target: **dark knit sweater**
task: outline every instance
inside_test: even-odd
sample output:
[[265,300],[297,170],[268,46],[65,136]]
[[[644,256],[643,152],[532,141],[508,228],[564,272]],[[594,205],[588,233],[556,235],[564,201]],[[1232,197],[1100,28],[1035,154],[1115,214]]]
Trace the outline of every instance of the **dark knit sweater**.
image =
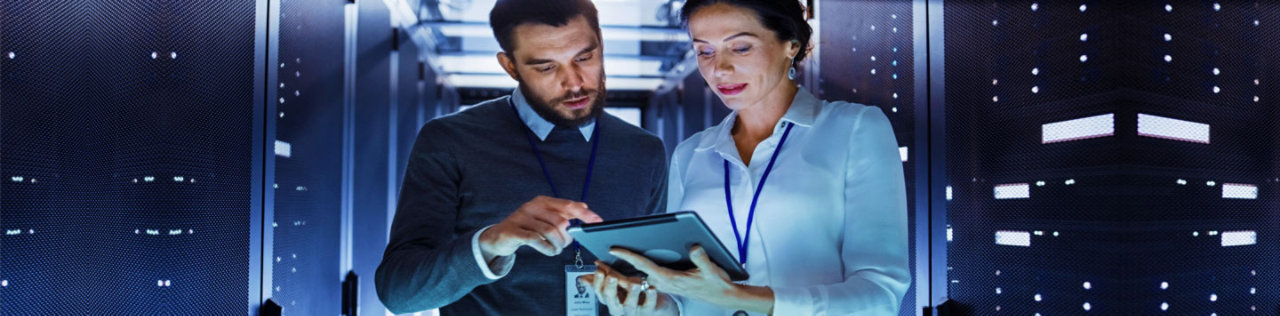
[[[506,97],[487,101],[465,111],[432,120],[421,129],[411,153],[387,248],[375,277],[377,295],[392,312],[401,313],[441,308],[442,315],[564,315],[565,311],[564,267],[574,261],[571,247],[555,257],[547,257],[526,246],[517,251],[513,269],[501,280],[491,281],[481,271],[472,253],[472,236],[481,228],[500,222],[521,205],[539,195],[554,196],[528,142],[527,127],[518,117]],[[595,123],[600,143],[586,203],[605,220],[628,218],[665,211],[666,165],[663,142],[648,132],[605,113]],[[581,196],[591,145],[576,128],[556,127],[538,146],[562,199],[578,200]],[[584,260],[589,266],[596,258],[583,249]]]

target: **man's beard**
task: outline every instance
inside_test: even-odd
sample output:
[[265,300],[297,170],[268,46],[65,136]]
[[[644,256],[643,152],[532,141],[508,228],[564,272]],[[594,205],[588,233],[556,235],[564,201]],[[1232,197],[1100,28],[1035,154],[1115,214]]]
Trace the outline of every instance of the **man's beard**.
[[[544,102],[544,98],[540,95],[530,90],[525,84],[522,83],[518,86],[522,93],[526,96],[526,100],[539,116],[555,125],[573,127],[579,127],[593,121],[600,116],[603,111],[605,102],[604,93],[604,83],[602,79],[597,86],[602,87],[598,90],[589,90],[583,89],[576,93],[569,93],[560,97]],[[560,104],[567,100],[579,98],[584,96],[592,97],[593,101],[589,106],[587,115],[577,118],[566,117],[554,109],[554,105]]]

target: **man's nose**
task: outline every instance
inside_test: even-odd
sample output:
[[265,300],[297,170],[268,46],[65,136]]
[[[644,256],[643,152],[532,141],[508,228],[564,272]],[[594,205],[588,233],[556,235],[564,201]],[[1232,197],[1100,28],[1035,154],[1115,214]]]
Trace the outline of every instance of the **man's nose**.
[[571,92],[575,92],[580,91],[585,80],[582,75],[584,71],[579,67],[575,65],[567,67],[564,78],[562,78],[562,84],[563,88]]

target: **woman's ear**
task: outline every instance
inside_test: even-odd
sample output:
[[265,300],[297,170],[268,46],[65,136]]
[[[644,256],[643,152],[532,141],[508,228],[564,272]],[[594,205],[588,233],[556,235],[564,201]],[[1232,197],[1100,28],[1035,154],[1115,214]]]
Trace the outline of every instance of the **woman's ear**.
[[788,56],[793,60],[798,55],[800,51],[803,47],[799,41],[794,39],[788,42],[789,45],[787,51]]

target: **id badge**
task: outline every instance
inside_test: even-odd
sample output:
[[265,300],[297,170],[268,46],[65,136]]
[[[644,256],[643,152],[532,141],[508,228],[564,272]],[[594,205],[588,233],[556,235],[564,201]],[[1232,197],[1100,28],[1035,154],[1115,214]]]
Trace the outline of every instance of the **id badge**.
[[589,285],[580,285],[578,282],[578,277],[585,275],[594,273],[597,267],[593,265],[585,265],[580,268],[575,265],[567,265],[565,269],[565,285],[566,315],[571,316],[597,316],[598,301]]

